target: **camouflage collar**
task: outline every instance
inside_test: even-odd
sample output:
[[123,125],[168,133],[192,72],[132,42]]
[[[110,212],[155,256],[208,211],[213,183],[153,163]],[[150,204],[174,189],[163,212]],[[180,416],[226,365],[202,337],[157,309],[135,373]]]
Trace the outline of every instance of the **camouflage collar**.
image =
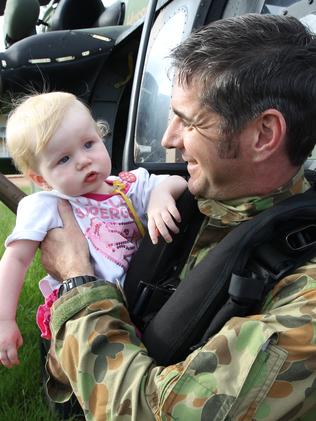
[[302,166],[297,174],[287,183],[277,189],[269,195],[265,196],[256,196],[226,201],[218,201],[211,199],[199,199],[198,204],[200,211],[204,214],[209,217],[208,225],[219,227],[235,226],[241,222],[250,219],[255,215],[281,201],[295,194],[303,192],[309,188],[309,184],[304,177],[304,170]]

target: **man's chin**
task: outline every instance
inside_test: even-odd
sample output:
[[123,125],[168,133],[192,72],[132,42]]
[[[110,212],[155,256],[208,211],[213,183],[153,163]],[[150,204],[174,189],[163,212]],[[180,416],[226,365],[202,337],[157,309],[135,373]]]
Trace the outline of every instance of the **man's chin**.
[[197,198],[208,199],[218,199],[220,195],[215,192],[208,183],[198,183],[195,179],[195,181],[191,178],[189,178],[188,183],[188,188],[192,195],[193,195]]
[[191,179],[193,178],[189,178],[188,183],[188,188],[192,195],[196,196],[197,197],[202,197],[202,193],[201,190],[197,184]]

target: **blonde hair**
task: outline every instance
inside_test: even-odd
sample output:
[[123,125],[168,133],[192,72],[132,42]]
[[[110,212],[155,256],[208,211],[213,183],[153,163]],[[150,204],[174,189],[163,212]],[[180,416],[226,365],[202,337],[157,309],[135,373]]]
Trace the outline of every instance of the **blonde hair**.
[[[48,93],[36,94],[23,98],[16,107],[9,115],[6,128],[6,140],[9,152],[18,170],[25,174],[30,169],[37,170],[37,161],[38,155],[47,144],[54,134],[61,123],[67,110],[76,102],[80,102],[87,111],[91,115],[90,111],[86,105],[79,101],[75,95],[65,92],[50,92]],[[96,123],[96,127],[101,137],[105,136],[108,132],[108,127],[106,123]]]

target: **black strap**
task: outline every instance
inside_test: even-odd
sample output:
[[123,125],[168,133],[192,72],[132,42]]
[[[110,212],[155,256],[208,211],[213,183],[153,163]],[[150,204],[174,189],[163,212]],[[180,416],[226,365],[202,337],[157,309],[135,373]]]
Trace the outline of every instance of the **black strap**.
[[[294,196],[261,213],[251,220],[243,223],[230,232],[188,275],[179,285],[175,291],[148,324],[143,333],[143,341],[152,357],[160,364],[169,364],[182,360],[190,351],[191,347],[200,342],[204,335],[204,339],[217,332],[228,319],[235,315],[245,316],[256,312],[267,292],[281,278],[303,264],[316,254],[316,199],[316,192],[312,190],[306,193]],[[252,279],[253,286],[244,297],[245,289],[249,288]],[[260,278],[264,285],[258,288]],[[238,287],[238,280],[243,284]],[[226,307],[222,310],[225,303]]]
[[232,317],[243,317],[254,313],[258,308],[266,296],[281,278],[292,272],[311,258],[316,255],[316,225],[308,222],[299,222],[299,226],[293,230],[284,232],[277,240],[273,237],[270,242],[266,242],[256,247],[255,248],[252,255],[244,269],[244,275],[232,274],[228,290],[229,298],[217,314],[211,321],[200,342],[191,348],[194,349],[206,343],[209,338],[220,330],[221,327]]
[[160,308],[172,294],[178,285],[178,277],[186,261],[201,225],[205,217],[199,212],[195,198],[187,189],[177,201],[177,206],[182,218],[179,226],[180,234],[173,235],[173,239],[172,243],[167,243],[160,238],[158,244],[154,246],[147,232],[131,262],[124,283],[124,291],[131,316],[135,323],[141,327],[150,320],[151,315],[156,313]]

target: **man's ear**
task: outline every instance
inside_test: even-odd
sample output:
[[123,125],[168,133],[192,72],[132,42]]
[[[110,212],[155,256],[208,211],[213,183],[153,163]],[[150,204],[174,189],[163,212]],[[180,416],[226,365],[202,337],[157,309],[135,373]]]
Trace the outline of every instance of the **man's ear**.
[[43,177],[34,171],[30,169],[29,171],[28,169],[27,175],[34,183],[42,189],[45,190],[51,190],[51,188],[47,183]]
[[263,112],[257,119],[257,136],[255,141],[253,145],[255,155],[255,159],[257,162],[262,161],[268,158],[277,152],[279,152],[284,149],[285,140],[286,136],[286,123],[284,117],[282,113],[275,109],[268,109]]

